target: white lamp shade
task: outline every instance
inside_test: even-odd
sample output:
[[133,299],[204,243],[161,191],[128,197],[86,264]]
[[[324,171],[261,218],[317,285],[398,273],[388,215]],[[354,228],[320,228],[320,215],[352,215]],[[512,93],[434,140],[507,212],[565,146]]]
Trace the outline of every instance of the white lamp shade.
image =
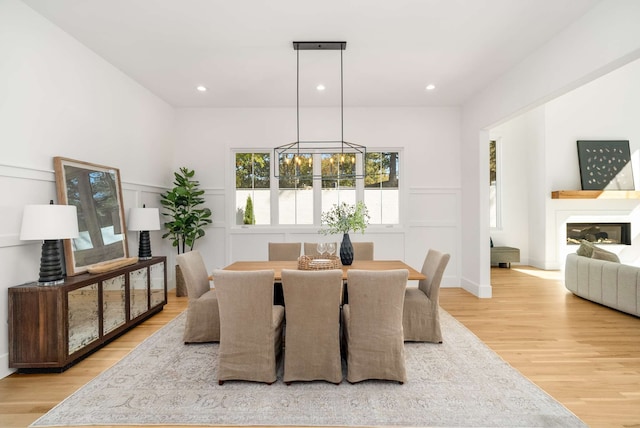
[[160,230],[159,209],[157,208],[131,208],[129,212],[128,229],[132,231],[143,231]]
[[29,205],[25,206],[23,216],[20,237],[21,240],[52,240],[76,238],[79,236],[76,205],[58,205],[48,204],[46,205]]

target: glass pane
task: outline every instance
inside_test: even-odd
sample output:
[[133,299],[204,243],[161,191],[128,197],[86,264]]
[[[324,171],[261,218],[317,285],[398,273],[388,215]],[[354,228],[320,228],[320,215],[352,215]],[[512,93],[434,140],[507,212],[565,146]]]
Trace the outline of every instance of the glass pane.
[[490,148],[489,146],[490,154],[490,162],[489,167],[490,171],[490,184],[489,182],[490,189],[489,193],[490,197],[490,227],[495,228],[497,227],[497,200],[498,196],[497,183],[496,142],[497,141],[490,141]]
[[148,302],[147,298],[148,294],[148,284],[147,269],[143,268],[129,273],[130,301],[130,318],[134,319],[144,313],[148,310]]
[[165,302],[164,280],[164,263],[158,263],[150,266],[150,276],[151,306],[152,308]]
[[313,224],[313,159],[312,154],[284,154],[280,156],[280,171],[278,201],[279,213],[279,224]]
[[96,283],[69,292],[67,295],[68,301],[68,355],[70,355],[99,338],[99,322],[98,299],[98,284]]
[[321,210],[325,212],[331,209],[333,205],[345,202],[349,204],[355,204],[356,200],[355,178],[339,179],[335,178],[342,174],[351,174],[355,173],[355,155],[349,154],[343,155],[339,154],[321,154],[321,168],[323,178],[321,182],[322,189],[321,196],[322,203]]
[[236,153],[236,224],[270,224],[270,153]]
[[125,324],[126,320],[125,289],[125,275],[120,275],[116,277],[106,280],[102,282],[103,298],[103,334],[106,334]]
[[323,179],[322,187],[325,188],[327,187],[334,188],[336,187],[335,181],[339,181],[339,187],[355,187],[355,178],[345,178],[338,180],[339,176],[348,176],[356,174],[356,159],[355,154],[342,154],[336,153],[334,154],[321,154],[321,171]]
[[395,152],[368,152],[366,156],[365,169],[366,167],[365,182],[365,190],[364,201],[369,211],[371,224],[399,224],[399,153]]

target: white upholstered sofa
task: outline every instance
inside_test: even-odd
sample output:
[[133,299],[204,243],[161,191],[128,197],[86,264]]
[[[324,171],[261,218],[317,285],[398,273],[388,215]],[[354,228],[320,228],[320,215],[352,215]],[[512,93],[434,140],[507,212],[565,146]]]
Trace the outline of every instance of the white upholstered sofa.
[[573,294],[592,301],[636,316],[640,316],[640,268],[611,261],[596,259],[569,253],[566,260],[565,273],[565,285]]

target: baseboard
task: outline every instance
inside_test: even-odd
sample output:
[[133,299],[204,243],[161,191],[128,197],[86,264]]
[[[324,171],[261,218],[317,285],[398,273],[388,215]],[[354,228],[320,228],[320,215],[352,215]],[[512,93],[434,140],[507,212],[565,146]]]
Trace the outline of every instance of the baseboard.
[[9,359],[8,352],[4,354],[0,355],[0,378],[3,378],[8,376],[15,372],[16,370],[8,367],[9,365]]
[[468,280],[464,278],[461,278],[461,284],[462,288],[474,295],[480,298],[492,298],[492,287],[489,285],[482,285]]

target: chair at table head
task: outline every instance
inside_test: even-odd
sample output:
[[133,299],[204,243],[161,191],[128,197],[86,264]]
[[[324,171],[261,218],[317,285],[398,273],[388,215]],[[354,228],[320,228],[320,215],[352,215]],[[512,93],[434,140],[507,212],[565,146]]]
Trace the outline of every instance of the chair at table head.
[[302,245],[300,242],[294,243],[279,243],[269,242],[268,253],[268,257],[269,261],[297,261],[301,254],[301,249]]
[[229,380],[244,380],[269,383],[276,382],[277,357],[281,351],[284,314],[284,307],[273,305],[273,288],[274,274],[273,270],[252,271],[234,271],[216,270],[213,275],[220,305],[220,342],[218,362],[218,380],[220,385]]
[[[317,243],[313,242],[305,242],[304,245],[303,249],[304,255],[313,256],[318,257],[316,256],[320,256],[317,249]],[[339,256],[339,243],[335,243],[336,247],[336,251],[334,252],[334,256],[337,255]],[[328,250],[324,254],[328,254]]]
[[287,384],[292,381],[301,381],[324,380],[338,384],[342,379],[340,347],[340,308],[342,289],[342,269],[316,271],[294,270],[282,270],[282,280],[286,310],[286,344],[284,358],[284,380]]
[[352,242],[353,249],[354,255],[354,261],[363,260],[374,260],[374,242]]
[[219,341],[220,337],[220,325],[217,295],[215,289],[211,289],[207,270],[201,255],[196,249],[189,252],[178,255],[176,260],[182,272],[187,290],[188,301],[187,316],[183,339],[185,343],[193,343]]
[[403,321],[405,341],[411,341],[441,343],[442,339],[439,317],[439,296],[440,284],[446,267],[450,258],[449,254],[430,249],[427,254],[421,272],[426,276],[426,280],[420,280],[417,288],[411,287],[406,290],[404,305]]
[[408,277],[408,271],[403,269],[380,271],[358,270],[350,269],[348,273],[349,295],[349,303],[343,306],[343,335],[347,364],[347,381],[357,382],[367,379],[375,379],[394,380],[404,384],[406,377],[402,317],[404,294]]

